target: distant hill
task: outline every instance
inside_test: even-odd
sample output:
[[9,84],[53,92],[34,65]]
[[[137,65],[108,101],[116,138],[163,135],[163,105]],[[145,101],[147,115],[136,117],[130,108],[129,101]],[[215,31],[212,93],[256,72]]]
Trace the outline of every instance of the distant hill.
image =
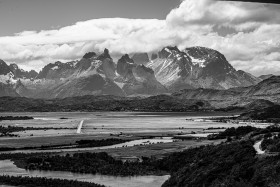
[[225,108],[229,106],[244,106],[255,100],[265,100],[269,101],[273,103],[280,103],[280,76],[273,76],[255,85],[247,87],[232,88],[227,90],[203,89],[204,88],[194,89],[187,89],[176,92],[171,95],[177,97],[181,99],[194,99],[205,100],[211,103],[212,106],[218,108]]
[[258,77],[262,80],[263,80],[267,79],[275,75],[271,74],[268,74],[266,75],[262,75]]
[[211,105],[207,101],[193,100],[182,100],[175,97],[164,95],[153,96],[144,98],[140,97],[131,97],[109,96],[95,96],[89,95],[87,96],[76,97],[72,97],[61,99],[52,99],[48,100],[40,99],[35,99],[20,97],[0,97],[0,112],[61,112],[84,111],[145,111],[154,112],[158,111],[165,112],[178,112],[189,111],[208,110],[212,110]]
[[240,119],[260,120],[266,120],[270,122],[280,123],[280,105],[274,105],[269,107],[263,108],[257,108],[248,112],[244,113],[240,116]]

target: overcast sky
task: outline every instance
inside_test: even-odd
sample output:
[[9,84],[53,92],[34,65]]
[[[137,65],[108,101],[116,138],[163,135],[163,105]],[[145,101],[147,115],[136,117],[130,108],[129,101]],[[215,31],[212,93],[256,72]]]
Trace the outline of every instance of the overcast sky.
[[212,48],[220,51],[236,69],[241,69],[256,75],[272,73],[280,75],[280,6],[273,4],[247,3],[241,2],[230,2],[209,0],[154,0],[43,0],[0,0],[0,51],[0,58],[10,63],[14,62],[25,69],[34,69],[39,70],[48,63],[60,60],[64,62],[80,58],[83,54],[89,51],[102,51],[106,46],[114,56],[121,53],[150,52],[157,51],[168,45],[176,45],[180,48],[195,46],[203,46]]

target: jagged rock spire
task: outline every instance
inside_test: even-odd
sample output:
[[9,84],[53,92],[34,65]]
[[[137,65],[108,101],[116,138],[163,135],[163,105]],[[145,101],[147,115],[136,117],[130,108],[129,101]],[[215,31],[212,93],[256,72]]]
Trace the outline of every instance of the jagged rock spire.
[[109,50],[106,48],[105,47],[103,54],[99,55],[97,59],[100,60],[101,60],[108,59],[106,58],[112,59],[109,53]]

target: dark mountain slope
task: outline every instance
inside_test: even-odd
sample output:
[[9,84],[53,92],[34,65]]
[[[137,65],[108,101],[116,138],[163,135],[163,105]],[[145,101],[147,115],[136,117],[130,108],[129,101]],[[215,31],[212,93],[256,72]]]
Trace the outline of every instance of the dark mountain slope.
[[148,111],[152,112],[159,111],[163,112],[172,111],[176,112],[185,111],[192,111],[212,109],[208,102],[196,100],[182,100],[175,97],[163,95],[156,96],[144,98],[136,97],[132,97],[104,96],[91,96],[72,97],[61,99],[53,99],[49,100],[24,98],[20,97],[19,98],[13,97],[0,97],[0,111],[3,112],[27,111],[32,112],[47,112],[80,111]]

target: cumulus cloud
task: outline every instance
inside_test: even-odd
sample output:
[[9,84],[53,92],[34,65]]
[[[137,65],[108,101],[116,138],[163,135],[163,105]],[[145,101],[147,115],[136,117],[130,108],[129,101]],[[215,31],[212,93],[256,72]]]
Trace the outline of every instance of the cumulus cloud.
[[[10,62],[15,62],[22,65],[27,68],[34,67],[38,68],[47,63],[59,60],[66,61],[80,58],[83,54],[89,51],[95,51],[99,52],[106,48],[110,49],[110,52],[114,54],[156,51],[165,46],[170,45],[176,45],[182,48],[198,45],[213,48],[222,52],[233,65],[238,69],[246,70],[257,75],[270,72],[279,73],[274,67],[278,67],[280,46],[280,6],[276,5],[208,0],[184,0],[178,7],[174,9],[167,15],[165,20],[149,19],[135,19],[113,18],[96,19],[79,22],[73,25],[54,30],[32,31],[25,31],[17,33],[12,36],[0,37],[0,58]],[[225,35],[219,33],[215,28],[230,28],[233,32]],[[260,70],[264,67],[265,72]]]
[[239,26],[240,29],[244,28],[243,24],[246,23],[247,27],[250,25],[254,27],[256,23],[279,23],[280,20],[279,15],[279,8],[275,8],[275,5],[262,4],[254,3],[234,2],[230,2],[207,0],[199,0],[195,1],[189,0],[185,0],[180,4],[179,8],[172,10],[167,17],[167,21],[169,24],[182,26],[195,24],[204,25],[210,24],[211,25],[219,24],[220,25],[225,24],[223,25]]

